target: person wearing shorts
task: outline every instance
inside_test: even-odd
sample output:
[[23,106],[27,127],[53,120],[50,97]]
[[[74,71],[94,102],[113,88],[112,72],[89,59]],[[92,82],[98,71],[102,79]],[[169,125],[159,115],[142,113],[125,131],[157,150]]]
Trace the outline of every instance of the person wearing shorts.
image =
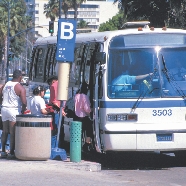
[[[2,114],[3,129],[1,138],[2,148],[1,157],[4,158],[8,157],[9,158],[13,158],[15,157],[14,153],[15,147],[15,133],[16,115],[23,114],[26,109],[27,102],[26,97],[26,90],[20,83],[22,79],[22,72],[19,70],[15,70],[13,73],[13,80],[9,81],[4,85],[0,88],[0,101],[2,104],[1,114]],[[8,154],[6,153],[5,148],[8,136],[9,133],[10,135],[10,153]]]

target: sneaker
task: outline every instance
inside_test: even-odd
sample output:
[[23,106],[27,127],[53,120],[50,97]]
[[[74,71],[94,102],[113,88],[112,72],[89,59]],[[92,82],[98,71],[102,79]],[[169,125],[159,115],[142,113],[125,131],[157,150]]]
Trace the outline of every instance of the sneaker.
[[7,158],[7,153],[5,152],[1,152],[1,158]]
[[15,154],[10,154],[10,152],[7,156],[7,159],[15,159],[15,157],[16,159]]

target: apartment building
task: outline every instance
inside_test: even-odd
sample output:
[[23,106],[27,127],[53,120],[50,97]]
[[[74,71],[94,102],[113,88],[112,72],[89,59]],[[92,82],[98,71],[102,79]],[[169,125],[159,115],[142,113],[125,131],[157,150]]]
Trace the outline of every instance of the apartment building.
[[[92,29],[92,31],[97,31],[99,27],[100,24],[105,22],[112,18],[114,16],[119,12],[118,4],[113,4],[113,0],[88,0],[84,3],[79,6],[78,11],[78,15],[77,20],[78,22],[82,20],[86,21],[88,25],[88,27]],[[25,0],[25,1],[27,5],[27,14],[33,17],[33,21],[34,21],[36,27],[38,26],[42,26],[42,28],[35,28],[35,35],[36,37],[43,36],[45,37],[50,35],[48,31],[48,24],[50,20],[50,19],[45,17],[44,10],[44,4],[48,4],[48,0]],[[73,9],[69,9],[68,14],[68,19],[73,19],[74,17],[74,11]],[[58,28],[57,21],[59,20],[56,20],[54,26],[54,34],[52,35],[57,35],[57,26]],[[64,16],[62,13],[61,17],[64,18]]]

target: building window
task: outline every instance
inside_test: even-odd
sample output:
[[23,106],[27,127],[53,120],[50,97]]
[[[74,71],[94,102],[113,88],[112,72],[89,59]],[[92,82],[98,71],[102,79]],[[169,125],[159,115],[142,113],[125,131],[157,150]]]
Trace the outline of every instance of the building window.
[[35,14],[39,14],[39,11],[37,10],[36,9]]
[[86,4],[82,4],[81,3],[80,8],[99,8],[99,5],[90,5]]
[[109,1],[107,0],[86,0],[89,1]]
[[39,17],[35,17],[35,21],[39,21]]

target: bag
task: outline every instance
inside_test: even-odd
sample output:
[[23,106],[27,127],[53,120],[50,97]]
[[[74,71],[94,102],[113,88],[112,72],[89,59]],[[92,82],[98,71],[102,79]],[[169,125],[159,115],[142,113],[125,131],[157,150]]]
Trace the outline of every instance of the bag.
[[68,108],[68,106],[66,106],[64,110],[65,114],[66,112],[66,117],[69,118],[75,118],[75,111]]
[[65,106],[64,112],[67,113],[66,116],[68,118],[74,118],[75,116],[75,104],[74,97],[72,97],[68,99]]

